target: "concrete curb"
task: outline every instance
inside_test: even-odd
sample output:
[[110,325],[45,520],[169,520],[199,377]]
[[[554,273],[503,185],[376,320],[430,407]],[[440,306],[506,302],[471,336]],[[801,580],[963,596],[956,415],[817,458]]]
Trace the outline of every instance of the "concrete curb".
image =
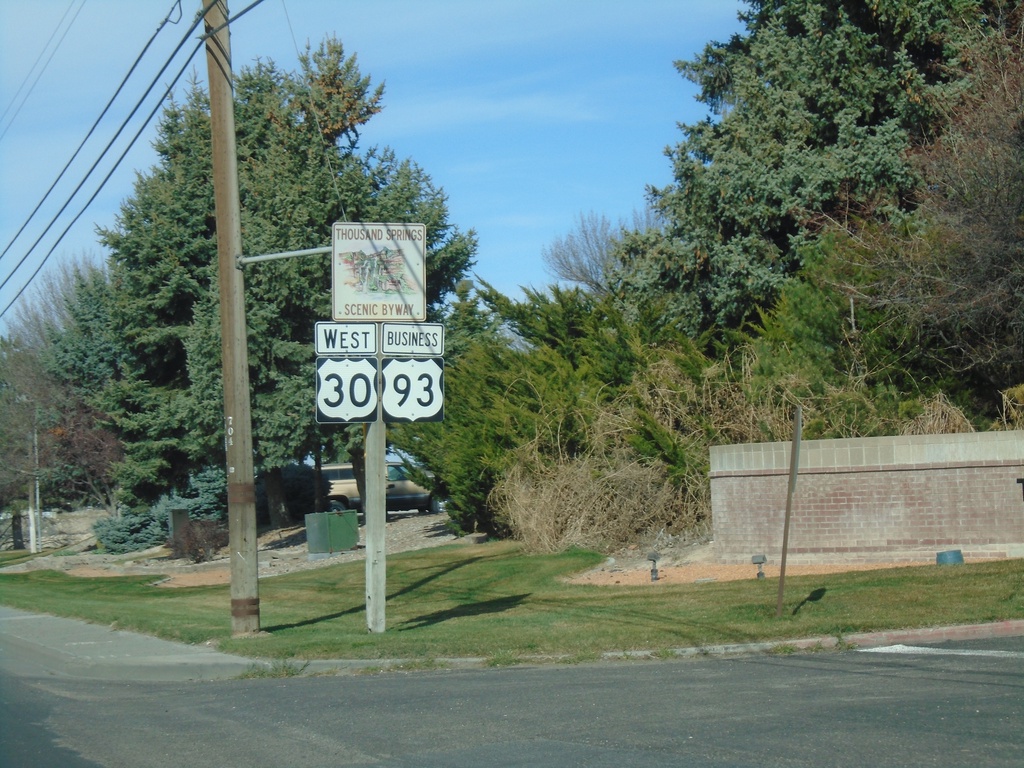
[[824,636],[808,638],[741,644],[719,645],[700,648],[675,649],[676,655],[683,656],[748,654],[753,653],[777,653],[789,651],[842,650],[872,648],[900,644],[933,644],[941,642],[1024,636],[1024,620],[1009,620],[992,623],[858,633],[842,636]]
[[[194,646],[71,619],[30,613],[0,606],[0,666],[13,674],[55,676],[84,679],[143,682],[176,682],[231,679],[243,676],[277,676],[357,673],[375,670],[431,668],[418,659],[360,660],[298,660],[276,661],[225,654],[210,646]],[[840,637],[828,636],[791,640],[672,649],[667,654],[678,658],[879,647],[900,644],[923,644],[1002,637],[1024,636],[1024,619],[991,623],[863,633]],[[484,668],[489,662],[484,656],[429,660],[439,669]],[[663,659],[667,653],[651,651],[602,653],[602,660]],[[563,659],[539,656],[521,658],[521,664],[557,664]]]

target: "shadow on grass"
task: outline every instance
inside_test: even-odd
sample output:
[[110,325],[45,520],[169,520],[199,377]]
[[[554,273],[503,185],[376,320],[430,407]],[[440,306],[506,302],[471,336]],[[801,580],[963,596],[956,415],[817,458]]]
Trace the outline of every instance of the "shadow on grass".
[[[419,579],[387,595],[385,600],[391,600],[420,588],[435,580],[459,569],[485,559],[483,555],[448,564],[439,568],[428,568],[431,572]],[[269,633],[309,626],[363,612],[366,605],[359,605],[344,610],[291,623],[281,624],[262,628]]]
[[413,592],[435,580],[459,569],[477,563],[486,559],[493,559],[497,555],[480,555],[467,558],[440,568],[429,566],[416,570],[426,570],[430,572],[421,578],[414,581],[387,595],[388,600]]
[[827,590],[824,588],[819,588],[814,590],[793,609],[792,614],[795,616],[807,603],[820,601],[825,595]]
[[503,612],[514,608],[522,604],[531,595],[527,593],[517,595],[507,596],[490,600],[460,605],[453,608],[442,610],[412,619],[402,624],[400,631],[417,629],[441,623],[451,619]]
[[310,626],[323,622],[329,621],[357,613],[366,609],[363,605],[360,605],[340,611],[296,622],[275,625],[267,627],[262,627],[261,631],[271,633]]

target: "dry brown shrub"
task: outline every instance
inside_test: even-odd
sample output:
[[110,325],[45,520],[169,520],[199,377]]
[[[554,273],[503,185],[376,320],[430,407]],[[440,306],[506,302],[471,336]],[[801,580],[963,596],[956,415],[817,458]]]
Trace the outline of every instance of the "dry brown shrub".
[[702,398],[698,406],[720,443],[755,443],[789,439],[792,431],[792,407],[798,400],[791,392],[800,384],[796,379],[776,381],[770,389],[755,390],[752,384],[753,353],[748,350],[743,353],[738,374],[729,360],[712,365],[705,371]]
[[1001,419],[1003,428],[1009,430],[1024,429],[1024,383],[1000,393],[1002,397],[1002,406]]
[[576,456],[561,456],[555,460],[542,456],[534,443],[520,449],[519,459],[492,493],[491,501],[503,521],[530,552],[557,552],[573,547],[610,551],[647,540],[661,532],[682,536],[697,529],[701,520],[706,520],[711,508],[704,477],[693,478],[682,487],[670,481],[665,465],[640,462],[623,443],[622,434],[627,422],[611,408],[599,414],[588,440],[591,452]]
[[634,383],[634,396],[640,407],[662,426],[680,435],[699,440],[710,428],[720,442],[737,443],[760,442],[787,439],[792,430],[791,408],[797,399],[789,393],[800,383],[796,381],[780,381],[771,389],[754,393],[750,383],[752,379],[753,354],[748,350],[741,354],[738,372],[730,358],[709,364],[702,373],[699,388],[671,357],[662,358],[640,373]]
[[180,535],[168,540],[167,545],[171,550],[172,556],[176,558],[186,558],[195,563],[207,562],[212,560],[217,551],[228,545],[228,531],[223,523],[212,520],[189,520]]
[[[805,424],[813,424],[816,433],[850,438],[872,433],[947,434],[975,431],[966,416],[941,393],[924,402],[922,412],[912,420],[901,422],[876,412],[860,381],[851,379],[848,387],[828,386],[816,394],[795,374],[768,381],[755,379],[756,353],[748,349],[718,361],[705,363],[695,377],[692,363],[667,353],[638,372],[628,394],[615,403],[590,413],[582,453],[566,451],[560,429],[548,429],[546,443],[539,439],[520,449],[512,468],[492,493],[491,503],[499,519],[530,551],[553,552],[576,546],[610,552],[632,545],[642,546],[664,534],[690,541],[706,536],[711,522],[709,455],[710,445],[786,441],[792,437],[794,405],[802,404]],[[664,456],[675,456],[674,467],[640,457],[627,438],[640,422],[641,413],[671,444]],[[1004,421],[1008,428],[1024,423],[1024,385],[1004,394]]]
[[900,431],[902,435],[958,434],[971,432],[975,431],[973,425],[959,408],[949,401],[945,394],[940,393],[922,403],[923,411],[911,420],[903,424]]
[[532,552],[555,552],[577,547],[608,551],[649,538],[651,533],[678,525],[682,492],[665,478],[663,471],[634,462],[618,467],[614,473],[603,472],[591,456],[557,464],[544,473],[534,472],[528,475],[519,464],[495,492],[495,500],[514,535]]
[[[791,433],[791,399],[783,382],[751,399],[749,389],[753,359],[748,353],[740,356],[741,371],[735,371],[729,359],[708,364],[696,379],[679,359],[668,353],[639,372],[628,395],[593,416],[582,454],[550,456],[536,443],[521,448],[513,467],[492,494],[491,503],[505,526],[532,551],[552,552],[575,546],[611,551],[667,535],[691,541],[706,535],[711,518],[710,485],[708,470],[710,435],[720,442],[755,442],[784,438]],[[636,425],[639,411],[672,439],[686,466],[667,467],[664,463],[640,458],[625,438]]]

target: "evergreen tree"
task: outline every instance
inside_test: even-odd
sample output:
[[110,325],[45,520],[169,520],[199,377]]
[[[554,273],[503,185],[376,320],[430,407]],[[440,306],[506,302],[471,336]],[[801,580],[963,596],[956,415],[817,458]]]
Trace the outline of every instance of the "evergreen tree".
[[[0,424],[0,448],[6,460],[0,465],[0,509],[7,510],[15,499],[26,501],[29,497],[28,487],[34,472],[34,463],[32,455],[32,440],[40,405],[35,396],[41,393],[38,367],[34,363],[33,356],[29,354],[19,340],[10,336],[0,336],[0,410],[3,414]],[[15,515],[12,519],[12,525],[20,525],[20,518]]]
[[883,309],[888,317],[912,331],[921,364],[941,375],[958,402],[973,402],[994,417],[1003,404],[1000,392],[1024,382],[1024,121],[1024,8],[1018,3],[993,3],[978,40],[962,55],[968,84],[947,107],[942,135],[915,155],[915,163],[924,181],[923,201],[915,216],[901,226],[876,227],[842,244],[853,254],[849,260],[869,267],[863,280],[854,281],[846,274],[840,276],[847,290],[866,308]]
[[751,0],[744,33],[724,43],[710,43],[695,60],[677,63],[678,70],[701,88],[700,98],[718,117],[684,127],[684,140],[671,150],[675,183],[652,192],[653,201],[668,223],[668,237],[642,233],[623,241],[620,293],[634,304],[648,302],[655,291],[664,298],[664,319],[695,335],[709,328],[736,328],[770,305],[787,279],[800,269],[800,246],[831,222],[846,223],[853,217],[886,219],[916,206],[918,181],[910,162],[910,152],[932,138],[940,124],[941,108],[964,73],[953,65],[985,9],[981,0],[818,0]]
[[[0,373],[12,402],[2,410],[7,418],[0,420],[0,430],[21,433],[11,437],[21,450],[11,455],[25,458],[30,468],[19,466],[17,472],[38,477],[45,506],[66,508],[81,504],[98,505],[115,509],[113,469],[122,452],[114,434],[108,429],[95,397],[117,369],[117,344],[109,340],[108,285],[103,270],[85,261],[76,261],[61,272],[47,274],[37,294],[18,306],[5,343],[5,362]],[[26,444],[26,434],[32,437],[32,445]]]
[[636,328],[627,324],[611,299],[575,289],[552,288],[547,292],[530,290],[523,301],[512,300],[485,284],[472,301],[465,285],[451,315],[453,345],[446,360],[445,420],[440,424],[406,425],[390,430],[395,443],[418,458],[433,474],[434,494],[449,500],[448,512],[455,525],[465,531],[480,530],[504,535],[508,530],[493,501],[492,493],[518,459],[518,451],[529,444],[538,455],[554,463],[587,450],[587,426],[597,406],[611,402],[629,383],[643,355]]
[[[157,166],[137,180],[133,195],[124,203],[115,227],[101,234],[111,252],[112,323],[126,350],[117,377],[103,395],[127,448],[120,478],[132,503],[151,500],[172,487],[183,488],[191,471],[222,462],[222,404],[214,210],[211,178],[209,113],[206,95],[193,84],[183,104],[174,104],[165,111],[159,129]],[[238,74],[235,99],[243,246],[248,255],[318,247],[329,243],[334,220],[418,221],[427,225],[428,308],[435,313],[471,264],[476,246],[473,232],[464,233],[448,222],[445,195],[413,161],[399,161],[388,148],[358,153],[359,129],[381,109],[382,85],[375,88],[335,39],[302,56],[299,74],[281,72],[270,62],[260,62]],[[322,432],[314,422],[313,324],[330,316],[329,261],[325,256],[256,264],[246,270],[246,296],[255,447],[262,470],[275,474],[288,463],[325,451],[336,456],[348,438],[343,434]]]

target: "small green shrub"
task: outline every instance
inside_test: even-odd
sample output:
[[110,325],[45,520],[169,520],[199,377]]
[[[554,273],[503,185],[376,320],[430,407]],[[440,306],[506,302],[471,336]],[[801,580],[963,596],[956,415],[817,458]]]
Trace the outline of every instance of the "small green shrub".
[[120,554],[137,551],[162,544],[166,541],[168,534],[168,515],[155,512],[155,506],[147,510],[126,511],[121,516],[101,519],[94,526],[94,532],[101,547],[110,554]]
[[224,519],[227,507],[226,475],[223,469],[211,467],[190,476],[184,494],[176,490],[162,496],[150,508],[126,512],[118,517],[113,517],[98,521],[94,528],[94,532],[100,545],[109,553],[118,554],[137,551],[168,542],[170,510],[175,509],[186,509],[192,522],[211,521],[215,526]]

